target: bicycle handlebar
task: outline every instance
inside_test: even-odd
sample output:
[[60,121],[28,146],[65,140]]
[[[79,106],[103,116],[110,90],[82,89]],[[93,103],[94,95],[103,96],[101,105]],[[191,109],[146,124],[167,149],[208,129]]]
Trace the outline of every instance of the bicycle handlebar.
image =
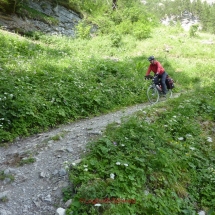
[[145,75],[145,80],[153,79],[154,77],[151,75],[147,75],[146,77]]

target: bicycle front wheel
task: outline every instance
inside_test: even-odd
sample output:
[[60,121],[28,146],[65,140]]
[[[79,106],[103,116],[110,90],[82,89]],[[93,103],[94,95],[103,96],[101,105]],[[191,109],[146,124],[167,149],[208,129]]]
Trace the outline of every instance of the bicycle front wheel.
[[170,89],[168,89],[166,96],[167,99],[172,98],[172,90]]
[[147,90],[147,96],[150,103],[154,104],[158,102],[159,100],[159,94],[158,90],[154,87],[150,86]]

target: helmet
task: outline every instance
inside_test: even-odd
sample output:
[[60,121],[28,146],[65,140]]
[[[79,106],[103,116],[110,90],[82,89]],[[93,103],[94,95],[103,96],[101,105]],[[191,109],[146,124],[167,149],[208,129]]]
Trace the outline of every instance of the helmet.
[[147,59],[150,61],[155,59],[155,57],[153,56],[151,56]]

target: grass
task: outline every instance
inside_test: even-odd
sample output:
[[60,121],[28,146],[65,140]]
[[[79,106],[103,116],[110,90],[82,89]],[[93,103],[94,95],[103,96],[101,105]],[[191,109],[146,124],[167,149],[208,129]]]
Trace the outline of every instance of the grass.
[[[164,27],[155,29],[151,38],[139,41],[135,39],[130,35],[122,36],[121,42],[114,47],[112,41],[113,36],[98,36],[94,37],[90,40],[76,39],[69,39],[65,37],[40,35],[40,39],[35,41],[2,31],[0,32],[1,42],[1,80],[5,83],[1,88],[1,100],[4,104],[1,108],[1,127],[0,138],[2,142],[10,141],[19,136],[26,136],[46,130],[59,124],[90,116],[96,115],[126,106],[146,101],[145,91],[148,83],[144,81],[145,72],[148,66],[147,57],[153,53],[162,64],[163,64],[166,70],[176,81],[176,92],[201,86],[202,87],[210,85],[214,76],[213,72],[214,68],[213,62],[214,56],[213,46],[203,44],[202,41],[210,37],[206,34],[201,33],[195,38],[190,38],[188,34],[179,29],[176,34],[171,28]],[[164,47],[170,47],[170,51],[166,52]],[[211,34],[210,39],[215,38]]]
[[[179,98],[170,100],[166,103],[161,103],[157,105],[138,112],[131,117],[125,119],[121,125],[113,124],[108,126],[105,133],[102,138],[88,144],[88,149],[81,162],[77,165],[71,167],[69,172],[71,181],[73,185],[73,191],[69,187],[70,195],[66,192],[67,199],[73,199],[73,203],[67,211],[67,213],[80,214],[137,214],[145,215],[152,214],[197,214],[198,211],[203,210],[208,212],[208,214],[213,214],[214,208],[214,182],[215,178],[214,161],[214,132],[211,132],[211,126],[214,125],[215,101],[213,98],[214,91],[210,88],[201,89],[196,97],[196,92],[188,93],[180,96]],[[122,200],[128,200],[130,199],[135,200],[135,204],[122,204]],[[118,199],[120,203],[116,203],[113,199]],[[105,199],[109,199],[109,202],[104,202]],[[100,204],[99,208],[95,204]]]
[[[146,90],[149,83],[143,80],[148,66],[147,56],[154,55],[163,64],[166,70],[175,81],[174,93],[181,93],[180,97],[139,112],[124,121],[120,126],[115,124],[109,125],[103,137],[88,144],[87,153],[83,155],[82,162],[70,169],[69,173],[71,182],[74,186],[66,191],[66,199],[72,198],[74,203],[67,209],[67,214],[73,211],[73,214],[153,214],[157,215],[176,214],[195,214],[201,210],[205,210],[209,214],[213,214],[215,202],[214,177],[214,119],[215,113],[214,86],[214,46],[202,42],[206,40],[214,40],[215,36],[198,32],[197,36],[191,38],[188,33],[179,28],[161,27],[153,30],[151,37],[143,40],[136,40],[130,35],[122,36],[120,40],[112,40],[114,35],[96,36],[89,40],[81,39],[69,39],[65,37],[40,35],[39,40],[35,41],[2,31],[0,31],[0,45],[1,81],[5,84],[0,87],[1,98],[0,136],[2,143],[14,140],[17,136],[24,137],[81,118],[90,117],[122,108],[134,104],[146,102]],[[99,204],[103,199],[108,199],[108,203],[95,206],[86,202]],[[135,204],[128,204],[128,200],[135,200]],[[60,136],[56,135],[51,139],[59,140]],[[116,200],[121,203],[126,202],[122,204],[116,204]]]
[[11,174],[5,174],[4,171],[0,171],[0,180],[2,180],[2,181],[6,179],[7,178],[11,179],[10,180],[10,181],[14,181],[14,176]]

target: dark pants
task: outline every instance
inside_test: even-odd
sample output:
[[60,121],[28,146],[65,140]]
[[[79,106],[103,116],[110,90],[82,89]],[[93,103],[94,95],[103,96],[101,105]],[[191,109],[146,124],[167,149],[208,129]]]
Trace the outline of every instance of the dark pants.
[[162,90],[165,95],[167,92],[166,81],[167,73],[165,72],[163,73],[162,74],[157,76],[156,78],[155,76],[155,83],[158,83],[160,79],[161,82]]

